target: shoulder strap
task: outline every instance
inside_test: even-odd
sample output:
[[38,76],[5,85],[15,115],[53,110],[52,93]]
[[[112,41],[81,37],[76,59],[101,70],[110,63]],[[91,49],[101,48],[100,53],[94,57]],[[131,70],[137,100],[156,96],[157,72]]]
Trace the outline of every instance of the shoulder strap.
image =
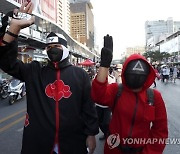
[[148,104],[153,106],[154,104],[154,90],[152,88],[148,88],[147,90]]
[[117,103],[119,98],[121,95],[123,89],[123,85],[122,84],[118,84],[118,92],[117,92],[115,100],[112,108],[112,112],[113,112],[115,107]]
[[[148,104],[153,106],[154,104],[154,90],[152,88],[148,88],[147,90]],[[118,101],[118,100],[120,97],[122,93],[123,89],[123,85],[122,84],[118,84],[118,92],[117,92],[115,100],[112,108],[112,112],[113,112],[116,105]]]

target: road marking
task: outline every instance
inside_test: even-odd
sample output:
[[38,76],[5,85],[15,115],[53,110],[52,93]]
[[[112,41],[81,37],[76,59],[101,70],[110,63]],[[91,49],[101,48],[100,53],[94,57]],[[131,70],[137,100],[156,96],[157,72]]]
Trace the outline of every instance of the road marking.
[[0,133],[8,129],[17,123],[25,119],[25,116],[22,117],[7,125],[1,128],[0,129]]
[[20,111],[8,116],[9,117],[6,117],[0,120],[0,124],[1,123],[19,114],[27,110],[25,109],[27,108],[20,110]]

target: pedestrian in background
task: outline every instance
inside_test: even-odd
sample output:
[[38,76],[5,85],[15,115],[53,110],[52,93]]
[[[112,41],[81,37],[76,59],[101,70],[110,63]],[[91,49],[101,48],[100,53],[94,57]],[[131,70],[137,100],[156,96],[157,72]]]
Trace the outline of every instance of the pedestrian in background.
[[117,83],[122,83],[121,76],[122,68],[122,64],[117,64],[114,71],[114,75]]
[[174,84],[176,81],[176,79],[178,74],[178,70],[176,66],[174,66],[173,71],[173,78]]
[[156,77],[154,81],[154,87],[152,88],[156,88],[157,84],[156,83],[156,79],[160,80],[158,79],[160,79],[160,75],[157,69],[157,66],[154,65],[153,67],[156,75]]

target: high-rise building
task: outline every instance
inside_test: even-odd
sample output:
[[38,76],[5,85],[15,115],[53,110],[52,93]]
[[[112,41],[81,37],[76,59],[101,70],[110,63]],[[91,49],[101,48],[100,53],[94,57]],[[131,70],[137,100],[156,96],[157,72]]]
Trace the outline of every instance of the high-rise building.
[[69,0],[41,0],[41,3],[43,15],[44,15],[50,19],[55,22],[68,34],[70,34],[70,11]]
[[71,4],[70,2],[71,20],[71,35],[73,38],[81,43],[86,45],[90,50],[94,49],[94,16],[92,11],[93,7],[90,1],[88,0],[74,0]]
[[57,0],[57,24],[68,34],[70,34],[70,9],[69,0]]
[[142,55],[145,51],[145,47],[140,46],[136,46],[134,47],[130,47],[126,48],[125,56],[128,57],[133,54],[138,54]]
[[153,21],[146,21],[145,24],[146,46],[154,46],[157,42],[161,41],[160,39],[169,35],[174,34],[172,33],[176,32],[180,30],[180,22],[176,21],[173,21],[173,18],[168,18],[167,21],[163,20]]

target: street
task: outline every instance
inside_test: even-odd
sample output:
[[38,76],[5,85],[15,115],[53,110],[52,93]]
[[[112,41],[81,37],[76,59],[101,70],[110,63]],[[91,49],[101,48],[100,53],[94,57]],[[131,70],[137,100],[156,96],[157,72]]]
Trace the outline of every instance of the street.
[[[2,100],[1,98],[0,103],[0,153],[3,154],[18,154],[20,153],[21,145],[21,141],[22,137],[24,120],[25,116],[26,108],[26,98],[24,97],[23,99],[16,102],[15,104],[11,105],[8,104],[8,99]],[[171,82],[167,84],[160,82],[162,81],[157,81],[157,88],[161,93],[165,102],[167,110],[168,116],[168,118],[169,138],[175,138],[180,140],[180,108],[180,102],[179,104],[180,96],[180,80],[177,80],[176,83],[171,83]],[[180,143],[178,142],[179,144],[168,144],[165,149],[164,154],[168,154],[172,153],[174,154],[178,154],[180,153]],[[97,147],[94,153],[95,154],[103,154],[103,147],[104,141],[99,141],[99,136],[103,134],[101,132],[96,136],[97,142]]]

